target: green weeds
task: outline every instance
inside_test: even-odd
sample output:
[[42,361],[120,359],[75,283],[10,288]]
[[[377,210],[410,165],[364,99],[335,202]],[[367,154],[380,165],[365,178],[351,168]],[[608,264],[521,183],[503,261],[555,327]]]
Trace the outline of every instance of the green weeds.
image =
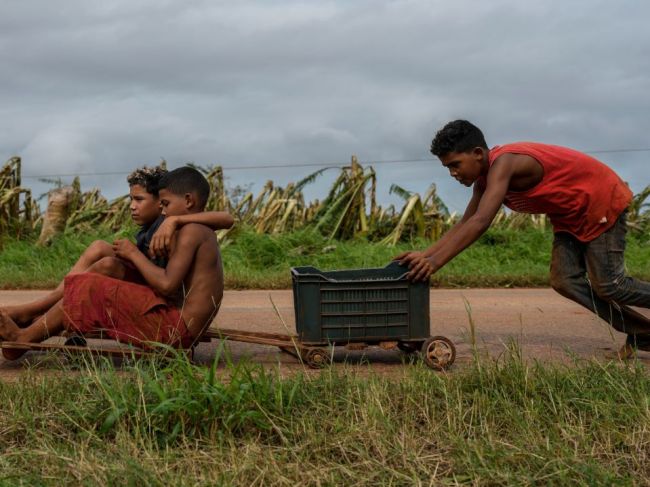
[[194,366],[183,355],[164,362],[140,361],[118,370],[105,363],[90,362],[79,372],[62,370],[58,375],[27,374],[16,383],[0,383],[0,470],[6,482],[54,485],[102,484],[119,485],[446,485],[641,485],[650,482],[649,376],[641,364],[578,362],[565,366],[524,362],[516,346],[511,346],[499,360],[482,360],[448,374],[437,374],[418,364],[406,366],[391,378],[335,367],[313,375],[299,373],[289,378],[247,363],[232,364],[219,353],[222,365],[209,367]]
[[[431,243],[423,240],[392,247],[363,240],[331,241],[313,232],[304,230],[280,235],[258,234],[251,230],[243,229],[232,236],[222,250],[225,272],[226,288],[289,288],[291,284],[289,268],[293,266],[311,265],[324,270],[351,268],[382,267],[401,251],[424,248]],[[458,256],[431,279],[434,286],[458,287],[547,286],[552,238],[552,232],[532,229],[524,230],[491,229],[478,242]],[[38,248],[28,241],[8,240],[0,256],[0,288],[50,288],[56,285],[91,241],[97,238],[112,241],[115,235],[82,235],[57,237],[49,248]],[[650,245],[630,235],[626,257],[630,275],[650,280]]]
[[278,380],[276,375],[263,369],[228,362],[228,381],[222,381],[216,367],[222,352],[220,347],[211,368],[193,366],[185,355],[178,355],[174,359],[158,363],[141,363],[134,366],[133,380],[123,383],[120,377],[103,374],[97,377],[108,406],[98,418],[99,434],[111,434],[121,428],[155,440],[161,446],[172,444],[183,438],[209,438],[221,442],[228,436],[241,436],[252,432],[269,438],[282,433],[273,419],[287,415],[301,399],[301,378],[288,384]]

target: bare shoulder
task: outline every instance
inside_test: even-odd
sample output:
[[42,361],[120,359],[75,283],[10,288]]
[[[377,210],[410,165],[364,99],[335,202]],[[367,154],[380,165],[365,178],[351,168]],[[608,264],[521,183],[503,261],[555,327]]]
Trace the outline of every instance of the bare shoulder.
[[216,238],[213,230],[207,226],[202,224],[194,223],[189,223],[184,225],[179,229],[178,234],[178,239],[197,239],[201,240],[212,237],[212,238]]
[[187,231],[188,244],[186,247],[189,249],[193,249],[195,262],[199,267],[203,266],[207,269],[214,269],[214,265],[220,265],[221,258],[219,246],[214,230],[202,224],[189,224],[182,228]]
[[174,247],[175,249],[184,253],[206,252],[213,253],[219,253],[219,247],[214,231],[205,225],[193,223],[190,223],[183,226],[178,230]]

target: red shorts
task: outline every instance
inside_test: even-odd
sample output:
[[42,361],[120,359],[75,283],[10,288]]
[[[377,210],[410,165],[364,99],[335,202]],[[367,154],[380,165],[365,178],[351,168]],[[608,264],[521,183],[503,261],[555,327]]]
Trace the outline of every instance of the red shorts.
[[116,340],[151,349],[151,342],[167,344],[176,347],[190,347],[194,340],[183,321],[180,310],[155,294],[152,289],[146,286],[116,279],[93,273],[79,273],[65,277],[63,303],[64,325],[68,330],[82,334],[99,331]]

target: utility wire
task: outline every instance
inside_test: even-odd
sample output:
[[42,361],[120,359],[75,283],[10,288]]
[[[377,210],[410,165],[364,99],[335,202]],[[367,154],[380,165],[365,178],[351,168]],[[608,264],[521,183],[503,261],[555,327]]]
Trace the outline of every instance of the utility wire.
[[[325,163],[321,162],[319,163],[299,163],[295,164],[287,163],[247,166],[222,166],[223,171],[268,169],[283,168],[313,167],[324,168],[347,167],[349,162],[345,163],[337,162]],[[112,171],[110,172],[76,173],[60,174],[26,175],[20,176],[24,179],[42,179],[68,177],[110,176],[127,175],[132,171]],[[433,162],[434,158],[411,159],[380,160],[376,161],[369,160],[363,161],[358,161],[362,164],[367,164],[371,165],[380,164],[414,163]],[[650,152],[650,148],[631,148],[627,149],[612,149],[581,151],[588,154],[632,153],[630,152]]]

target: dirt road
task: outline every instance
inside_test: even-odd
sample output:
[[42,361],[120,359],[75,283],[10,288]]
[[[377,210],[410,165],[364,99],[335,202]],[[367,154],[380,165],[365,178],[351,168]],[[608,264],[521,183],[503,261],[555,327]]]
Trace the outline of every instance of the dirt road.
[[[513,339],[520,344],[524,357],[555,361],[567,361],[570,355],[587,358],[594,357],[603,358],[606,351],[618,348],[624,342],[624,336],[586,310],[548,289],[473,289],[453,290],[431,290],[431,334],[445,335],[455,342],[458,353],[456,363],[460,366],[470,360],[472,353],[469,322],[470,316],[474,323],[477,348],[492,356],[498,356]],[[245,330],[284,333],[295,330],[292,296],[291,290],[271,291],[226,291],[219,315],[212,326]],[[253,361],[289,370],[300,366],[297,360],[273,347],[232,342],[229,349],[235,361],[246,355]],[[400,352],[371,349],[346,353],[343,349],[335,354],[335,361],[338,367],[346,359],[348,363],[363,363],[362,368],[369,362],[374,370],[398,370],[403,367]],[[31,353],[15,363],[0,360],[0,376],[13,376],[36,364],[45,368],[43,354]],[[42,295],[43,291],[0,291],[0,306],[25,302]],[[207,363],[212,360],[218,347],[218,340],[198,345],[196,360]],[[650,353],[641,352],[640,357],[644,361],[650,359]],[[279,311],[279,316],[274,309],[273,302]]]

